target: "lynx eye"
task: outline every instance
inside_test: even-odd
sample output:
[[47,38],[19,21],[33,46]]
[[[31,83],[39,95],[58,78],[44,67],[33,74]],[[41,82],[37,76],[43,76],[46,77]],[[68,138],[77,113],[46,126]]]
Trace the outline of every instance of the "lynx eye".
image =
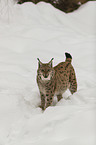
[[50,71],[50,69],[47,70]]
[[43,68],[41,71],[44,72]]

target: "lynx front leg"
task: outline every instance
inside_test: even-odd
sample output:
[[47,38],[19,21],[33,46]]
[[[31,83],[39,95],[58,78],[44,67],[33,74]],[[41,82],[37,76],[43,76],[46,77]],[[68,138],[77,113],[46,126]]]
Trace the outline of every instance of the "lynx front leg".
[[57,95],[58,102],[59,101],[63,98],[62,95],[63,94],[61,94]]
[[50,106],[52,105],[53,99],[54,96],[48,96],[50,97],[46,97],[45,100],[45,109]]
[[45,108],[45,97],[43,93],[40,93],[41,97],[41,102],[40,109],[41,107],[43,111]]

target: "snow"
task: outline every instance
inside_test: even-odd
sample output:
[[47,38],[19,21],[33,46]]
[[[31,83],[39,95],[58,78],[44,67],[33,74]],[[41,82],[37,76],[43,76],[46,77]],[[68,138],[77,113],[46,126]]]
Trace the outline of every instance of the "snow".
[[[41,2],[36,5],[30,2],[19,5],[12,3],[4,8],[0,16],[0,145],[66,145],[96,145],[96,140],[95,138],[96,134],[96,97],[95,93],[96,89],[96,79],[95,75],[96,69],[96,60],[95,56],[96,40],[96,2],[89,2],[82,6],[77,10],[70,14],[66,14],[56,9],[49,4]],[[75,69],[78,83],[78,90],[75,94],[71,95],[69,91],[68,91],[63,94],[63,98],[59,103],[55,97],[54,99],[53,106],[47,108],[44,112],[38,107],[40,104],[40,100],[39,91],[36,82],[37,64],[38,66],[37,57],[43,62],[47,62],[54,57],[54,66],[65,59],[64,52],[70,52],[73,58],[72,63]],[[5,11],[8,10],[8,13]]]

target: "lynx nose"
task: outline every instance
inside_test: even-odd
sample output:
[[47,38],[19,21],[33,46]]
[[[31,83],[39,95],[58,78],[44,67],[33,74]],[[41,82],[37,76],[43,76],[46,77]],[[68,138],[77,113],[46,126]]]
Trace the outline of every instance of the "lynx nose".
[[49,76],[45,75],[45,79],[46,78]]

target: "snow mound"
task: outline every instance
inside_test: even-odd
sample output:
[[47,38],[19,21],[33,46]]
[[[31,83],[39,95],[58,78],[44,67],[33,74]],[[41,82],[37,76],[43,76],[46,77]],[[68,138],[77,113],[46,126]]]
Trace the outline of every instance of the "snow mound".
[[[0,17],[0,84],[0,145],[65,145],[95,145],[96,143],[95,137],[96,133],[95,117],[96,111],[96,97],[95,93],[96,89],[96,81],[95,77],[96,67],[95,51],[96,47],[96,24],[95,20],[96,14],[96,2],[89,2],[82,6],[76,11],[70,14],[66,14],[56,9],[52,5],[41,2],[36,5],[32,3],[25,3],[22,5],[15,4],[15,5],[11,4],[8,13],[6,13],[7,5]],[[73,58],[72,63],[75,69],[78,83],[78,90],[75,94],[71,95],[69,91],[67,91],[63,94],[63,98],[59,103],[55,97],[54,98],[53,106],[47,108],[44,112],[38,107],[40,104],[40,97],[36,82],[37,58],[41,58],[42,62],[47,62],[54,57],[54,66],[65,59],[64,52],[70,52]]]

